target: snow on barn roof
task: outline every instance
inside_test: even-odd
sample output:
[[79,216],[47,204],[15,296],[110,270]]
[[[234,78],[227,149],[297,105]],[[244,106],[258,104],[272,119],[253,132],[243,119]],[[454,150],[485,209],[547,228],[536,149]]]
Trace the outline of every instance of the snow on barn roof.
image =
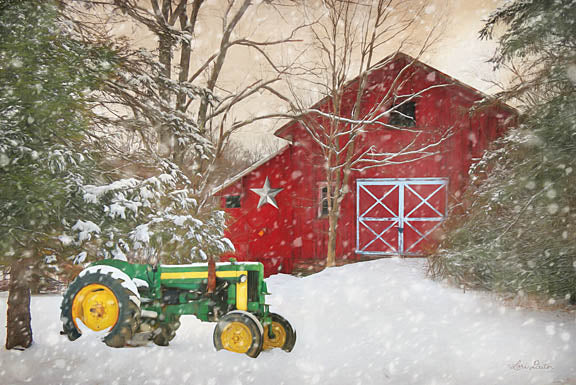
[[253,171],[273,158],[280,154],[290,146],[287,144],[278,150],[274,152],[262,159],[253,164],[249,167],[225,181],[220,185],[216,187],[212,190],[211,195],[214,195],[228,187],[236,182],[246,175]]
[[[409,66],[419,66],[429,72],[433,71],[447,80],[450,84],[462,87],[476,94],[484,100],[492,100],[493,97],[457,79],[407,54],[397,50],[396,52],[386,57],[367,70],[368,73],[372,73],[381,69],[388,64],[392,63],[394,60],[403,59],[409,62]],[[294,124],[294,120],[292,120],[287,123],[275,131],[274,135],[283,139],[290,140],[284,133],[288,128]],[[514,114],[518,114],[518,111],[514,108],[500,101],[494,100],[494,103],[498,103],[499,106],[508,110]],[[326,96],[311,107],[312,109],[317,108],[327,102],[329,96]],[[345,83],[344,88],[347,88],[358,80],[359,76]]]

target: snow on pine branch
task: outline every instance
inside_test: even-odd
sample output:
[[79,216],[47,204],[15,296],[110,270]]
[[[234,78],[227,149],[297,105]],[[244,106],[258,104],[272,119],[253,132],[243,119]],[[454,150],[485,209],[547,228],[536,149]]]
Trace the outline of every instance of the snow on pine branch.
[[3,130],[0,133],[0,167],[6,169],[9,167],[33,167],[38,162],[42,162],[50,173],[57,173],[79,167],[82,162],[86,159],[86,155],[79,151],[75,151],[64,145],[60,144],[53,144],[39,143],[32,135],[14,130]]
[[233,250],[233,245],[224,236],[225,221],[223,212],[217,211],[199,214],[197,201],[187,188],[182,188],[186,181],[185,176],[176,169],[174,164],[165,161],[166,172],[159,175],[143,179],[133,178],[120,179],[104,185],[88,185],[82,187],[84,202],[93,209],[94,221],[79,220],[71,229],[76,233],[76,243],[95,242],[99,245],[101,255],[107,258],[120,258],[154,256],[165,262],[173,262],[182,263],[203,260],[209,255],[218,255]]
[[72,226],[72,230],[78,232],[78,239],[81,243],[86,240],[90,240],[92,238],[92,234],[101,234],[101,228],[92,221],[86,221],[78,220],[75,225]]

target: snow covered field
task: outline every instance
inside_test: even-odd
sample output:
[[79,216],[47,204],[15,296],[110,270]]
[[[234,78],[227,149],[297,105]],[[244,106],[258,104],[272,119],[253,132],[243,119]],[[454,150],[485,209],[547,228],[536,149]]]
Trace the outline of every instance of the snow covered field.
[[[268,279],[272,310],[286,317],[297,328],[298,339],[293,352],[289,354],[278,350],[263,353],[256,359],[223,351],[215,353],[212,343],[213,324],[199,322],[191,316],[183,317],[181,329],[169,347],[109,348],[92,336],[86,336],[73,343],[60,335],[59,296],[35,296],[32,300],[32,319],[35,344],[25,352],[0,350],[0,384],[188,384],[201,385],[232,384],[333,384],[337,385],[370,384],[436,384],[440,385],[505,384],[576,384],[576,322],[574,313],[536,311],[507,307],[485,294],[461,291],[426,279],[424,262],[419,260],[386,259],[335,268],[304,278],[281,275]],[[7,294],[0,295],[0,341],[4,344]]]

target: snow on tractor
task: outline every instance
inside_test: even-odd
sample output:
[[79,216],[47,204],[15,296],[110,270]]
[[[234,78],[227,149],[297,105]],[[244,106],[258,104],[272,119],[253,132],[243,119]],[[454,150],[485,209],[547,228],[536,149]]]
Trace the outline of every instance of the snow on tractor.
[[243,353],[255,358],[263,350],[279,348],[289,352],[293,349],[297,334],[287,320],[279,315],[269,312],[269,305],[265,304],[267,289],[263,276],[263,265],[259,263],[237,262],[232,258],[230,263],[203,263],[184,265],[166,265],[132,264],[118,260],[103,260],[94,263],[82,271],[65,292],[61,306],[61,319],[63,323],[63,332],[72,342],[80,337],[85,328],[105,334],[103,340],[108,346],[117,347],[142,345],[151,341],[160,346],[167,346],[174,337],[182,315],[194,315],[202,321],[217,322],[213,335],[213,343],[217,350],[224,349],[238,353]]

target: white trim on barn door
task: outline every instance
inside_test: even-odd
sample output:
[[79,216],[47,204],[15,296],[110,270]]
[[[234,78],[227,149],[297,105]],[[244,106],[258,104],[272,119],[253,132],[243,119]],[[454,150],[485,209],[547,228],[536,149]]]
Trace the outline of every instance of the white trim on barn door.
[[[429,235],[440,226],[446,217],[448,178],[387,178],[385,179],[358,179],[356,195],[357,218],[356,235],[356,253],[367,255],[404,255],[417,254],[413,249]],[[411,194],[418,199],[418,203],[407,211],[405,198],[407,194]],[[415,234],[416,240],[409,244],[405,244],[405,231],[407,227]],[[418,230],[417,222],[437,222],[434,226],[424,231]],[[422,195],[415,190],[415,186],[421,186],[426,185],[433,187],[433,191]],[[429,201],[434,197],[438,198],[437,194],[443,194],[443,202],[442,207],[436,207]],[[424,216],[412,217],[420,208],[426,206],[431,214]],[[370,190],[374,186],[389,186],[389,189],[380,194]],[[383,202],[392,194],[397,194],[397,206],[395,198],[391,200],[393,204]],[[367,202],[360,202],[361,190],[369,197]],[[391,234],[395,228],[398,233],[396,241],[387,240],[387,235],[396,238],[396,234]],[[370,216],[370,212],[376,208],[381,211],[379,216]],[[371,206],[361,212],[361,203],[367,203]],[[375,229],[376,222],[385,223],[380,228]],[[367,229],[364,233],[372,236],[361,236],[361,229]],[[371,245],[380,246],[375,248]]]

